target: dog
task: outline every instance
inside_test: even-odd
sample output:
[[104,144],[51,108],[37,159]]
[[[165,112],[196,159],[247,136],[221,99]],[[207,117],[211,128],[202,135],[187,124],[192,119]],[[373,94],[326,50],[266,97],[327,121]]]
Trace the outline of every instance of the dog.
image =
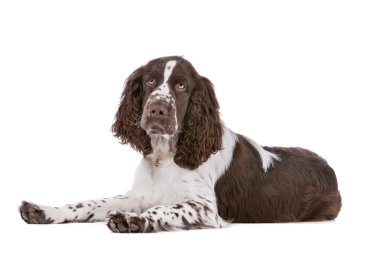
[[29,224],[39,224],[105,221],[111,231],[123,233],[150,232],[224,227],[232,222],[247,223],[318,221],[335,219],[341,208],[341,198],[335,173],[325,160],[313,152],[300,148],[264,147],[247,137],[233,132],[220,119],[219,106],[212,84],[207,78],[200,75],[190,62],[181,57],[171,56],[152,60],[137,69],[128,77],[112,127],[114,135],[123,144],[128,144],[143,156],[137,171],[132,189],[124,195],[118,195],[114,197],[80,202],[59,207],[44,206],[23,201],[19,209],[22,219]]

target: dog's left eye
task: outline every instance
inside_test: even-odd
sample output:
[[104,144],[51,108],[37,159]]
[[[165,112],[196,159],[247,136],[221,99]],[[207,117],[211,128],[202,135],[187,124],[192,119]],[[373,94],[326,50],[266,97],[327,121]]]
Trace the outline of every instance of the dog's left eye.
[[150,79],[146,82],[147,85],[151,87],[155,86],[156,82],[156,80],[152,78]]
[[185,83],[181,82],[180,82],[176,84],[175,87],[177,90],[184,90],[186,87]]

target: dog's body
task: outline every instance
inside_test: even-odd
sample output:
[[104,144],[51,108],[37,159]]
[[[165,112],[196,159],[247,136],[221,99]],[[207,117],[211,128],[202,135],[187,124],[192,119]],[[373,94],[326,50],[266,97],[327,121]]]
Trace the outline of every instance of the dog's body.
[[145,232],[200,228],[222,227],[230,222],[276,222],[330,220],[337,216],[341,207],[341,200],[334,171],[329,166],[325,160],[312,152],[299,148],[278,148],[262,147],[248,138],[234,133],[223,124],[219,117],[219,107],[210,80],[199,75],[189,62],[180,57],[166,57],[153,60],[138,69],[128,78],[113,128],[114,133],[124,144],[128,143],[144,156],[137,171],[134,185],[127,194],[105,199],[86,201],[60,207],[39,206],[25,201],[20,208],[21,217],[27,222],[43,224],[52,223],[107,221],[108,228],[115,232]]

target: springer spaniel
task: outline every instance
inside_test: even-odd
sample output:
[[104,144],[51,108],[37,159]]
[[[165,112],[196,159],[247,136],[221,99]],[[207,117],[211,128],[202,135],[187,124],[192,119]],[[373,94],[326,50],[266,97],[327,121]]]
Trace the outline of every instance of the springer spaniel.
[[59,207],[43,206],[24,201],[19,209],[22,218],[28,223],[37,224],[105,221],[112,232],[149,232],[205,228],[217,228],[225,226],[229,223],[312,221],[330,220],[336,218],[341,208],[341,200],[335,173],[325,160],[316,154],[301,148],[262,147],[247,137],[235,133],[226,127],[220,119],[218,102],[215,96],[212,83],[206,78],[199,75],[192,65],[181,57],[163,57],[151,61],[133,72],[127,80],[112,129],[123,145],[128,143],[143,155],[132,189],[128,193],[114,197],[80,202]]

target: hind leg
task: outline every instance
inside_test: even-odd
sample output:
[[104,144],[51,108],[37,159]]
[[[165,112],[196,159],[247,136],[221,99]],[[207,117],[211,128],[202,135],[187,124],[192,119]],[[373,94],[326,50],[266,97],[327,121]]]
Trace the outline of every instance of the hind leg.
[[340,211],[341,207],[341,197],[339,191],[334,192],[330,193],[323,194],[325,193],[311,193],[307,194],[303,203],[303,210],[301,216],[301,221],[318,221],[331,220],[335,219],[338,215]]

